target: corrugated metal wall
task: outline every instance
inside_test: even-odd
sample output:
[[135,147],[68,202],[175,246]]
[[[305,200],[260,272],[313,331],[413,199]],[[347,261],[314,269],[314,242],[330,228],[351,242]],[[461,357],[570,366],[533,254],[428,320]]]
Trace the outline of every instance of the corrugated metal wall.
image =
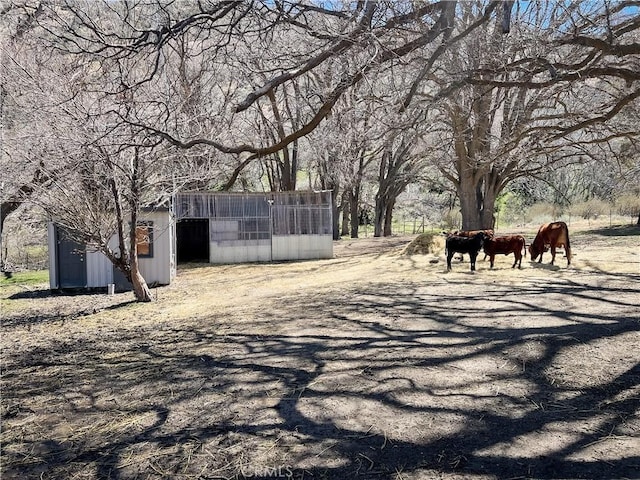
[[173,277],[172,273],[175,268],[175,258],[173,242],[173,224],[168,211],[156,211],[154,212],[143,212],[140,216],[140,221],[147,222],[152,222],[152,231],[153,257],[147,258],[143,257],[139,258],[139,263],[141,272],[148,284],[158,284],[165,285],[170,283]]
[[108,284],[113,283],[113,264],[109,259],[100,252],[92,251],[88,248],[86,256],[87,278],[87,287],[91,288],[106,287]]
[[[175,224],[169,211],[165,210],[143,211],[140,215],[140,221],[149,223],[152,229],[153,256],[147,258],[139,257],[140,270],[148,284],[158,284],[165,285],[170,284],[176,273],[175,244]],[[109,284],[114,283],[114,265],[100,252],[93,250],[88,245],[86,253],[86,270],[87,276],[86,287],[91,288],[98,288],[105,287]],[[59,264],[57,258],[56,228],[54,223],[50,223],[48,227],[50,289],[59,288],[58,281]],[[118,251],[118,238],[114,235],[110,240],[109,244],[114,251]]]
[[[228,193],[192,192],[177,194],[174,206],[177,220],[190,219],[209,219],[210,260],[213,263],[233,263],[251,261],[288,260],[315,258],[328,258],[332,256],[332,219],[331,192],[298,192],[248,193]],[[290,241],[275,241],[275,237],[290,237]],[[322,242],[316,237],[324,237]]]

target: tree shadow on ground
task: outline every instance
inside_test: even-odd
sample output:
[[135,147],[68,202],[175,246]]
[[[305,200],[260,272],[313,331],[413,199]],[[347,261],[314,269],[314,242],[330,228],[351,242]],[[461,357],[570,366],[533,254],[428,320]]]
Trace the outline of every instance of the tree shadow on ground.
[[557,255],[555,264],[553,265],[549,262],[529,261],[530,266],[535,269],[541,269],[551,271],[557,271],[561,270],[562,266],[558,265],[557,266],[558,260],[563,260],[566,264],[566,257],[560,258],[560,255]]
[[93,296],[101,294],[104,295],[107,291],[107,287],[99,287],[97,288],[81,288],[59,289],[40,288],[27,290],[15,293],[8,297],[10,300],[31,299],[38,299],[64,297],[74,297]]
[[[508,287],[466,280],[444,280],[441,285],[377,284],[328,295],[291,296],[276,310],[254,312],[250,322],[220,316],[186,323],[159,323],[151,329],[124,328],[107,333],[100,339],[89,337],[60,340],[16,354],[6,353],[2,403],[15,413],[5,427],[4,474],[30,478],[66,478],[82,474],[101,479],[163,478],[274,478],[273,471],[298,478],[367,479],[426,478],[459,475],[466,478],[635,478],[640,467],[640,453],[631,447],[638,440],[640,367],[637,351],[640,316],[634,283],[620,281],[612,288],[567,278],[552,284]],[[600,359],[599,370],[595,368],[602,343],[630,348],[622,357]],[[606,446],[610,452],[599,457],[594,445]],[[38,416],[30,430],[23,428],[30,416]],[[591,354],[576,360],[574,351]]]
[[597,235],[608,237],[617,237],[636,236],[640,236],[640,225],[615,225],[617,226],[605,227],[598,229],[593,229],[588,231],[588,234],[592,234]]
[[[11,300],[19,300],[36,301],[27,303],[28,307],[3,313],[2,327],[6,329],[17,328],[29,328],[50,323],[58,323],[62,325],[66,322],[71,321],[106,310],[111,311],[126,307],[132,304],[136,303],[130,294],[121,294],[109,295],[80,290],[67,292],[53,291],[46,289],[20,292],[7,297]],[[48,305],[48,308],[40,308],[44,304]]]

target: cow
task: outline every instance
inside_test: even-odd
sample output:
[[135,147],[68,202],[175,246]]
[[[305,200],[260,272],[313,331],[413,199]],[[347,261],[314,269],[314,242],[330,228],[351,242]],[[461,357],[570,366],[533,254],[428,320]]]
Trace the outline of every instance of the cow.
[[470,237],[474,236],[478,233],[482,232],[483,233],[489,237],[493,237],[494,235],[494,230],[492,229],[486,229],[484,230],[466,230],[468,231],[461,230],[455,231],[451,233],[445,235],[448,235],[446,236],[453,235],[463,237]]
[[526,242],[524,237],[520,235],[511,235],[507,236],[500,236],[487,239],[484,243],[484,253],[490,257],[490,268],[493,268],[496,254],[502,254],[507,255],[513,252],[515,259],[512,268],[515,268],[516,263],[520,269],[524,249],[524,254],[526,257]]
[[[486,234],[491,239],[494,235],[494,229],[486,229],[484,230],[457,230],[453,232],[441,232],[446,237],[452,236],[467,237],[471,237],[481,232]],[[463,262],[463,256],[461,253],[460,257],[460,261]],[[486,254],[485,257],[486,260]]]
[[447,271],[451,271],[451,260],[455,252],[456,253],[467,253],[470,255],[471,263],[471,271],[475,271],[475,264],[478,253],[482,248],[485,241],[489,238],[487,234],[483,232],[479,232],[471,237],[465,237],[454,235],[449,235],[446,239],[447,267]]
[[552,256],[551,265],[553,265],[555,260],[556,250],[557,246],[563,246],[565,250],[567,261],[567,266],[571,265],[571,251],[568,228],[565,222],[554,222],[541,225],[535,238],[529,247],[530,259],[534,262],[539,255],[538,264],[542,261],[543,252],[547,252],[550,246]]

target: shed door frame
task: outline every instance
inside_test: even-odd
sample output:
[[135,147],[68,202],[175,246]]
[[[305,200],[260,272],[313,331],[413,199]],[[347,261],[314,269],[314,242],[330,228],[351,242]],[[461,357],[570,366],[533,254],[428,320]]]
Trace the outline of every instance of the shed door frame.
[[58,288],[83,288],[87,286],[87,279],[86,246],[79,243],[69,238],[66,234],[64,228],[56,226],[55,230],[56,234],[56,246],[57,280]]

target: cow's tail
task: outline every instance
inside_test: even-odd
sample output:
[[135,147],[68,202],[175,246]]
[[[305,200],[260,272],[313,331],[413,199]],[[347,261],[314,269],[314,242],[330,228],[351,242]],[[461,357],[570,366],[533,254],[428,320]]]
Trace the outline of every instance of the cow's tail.
[[524,252],[524,256],[526,259],[527,248],[526,243],[526,241],[523,236],[523,243],[522,241]]

